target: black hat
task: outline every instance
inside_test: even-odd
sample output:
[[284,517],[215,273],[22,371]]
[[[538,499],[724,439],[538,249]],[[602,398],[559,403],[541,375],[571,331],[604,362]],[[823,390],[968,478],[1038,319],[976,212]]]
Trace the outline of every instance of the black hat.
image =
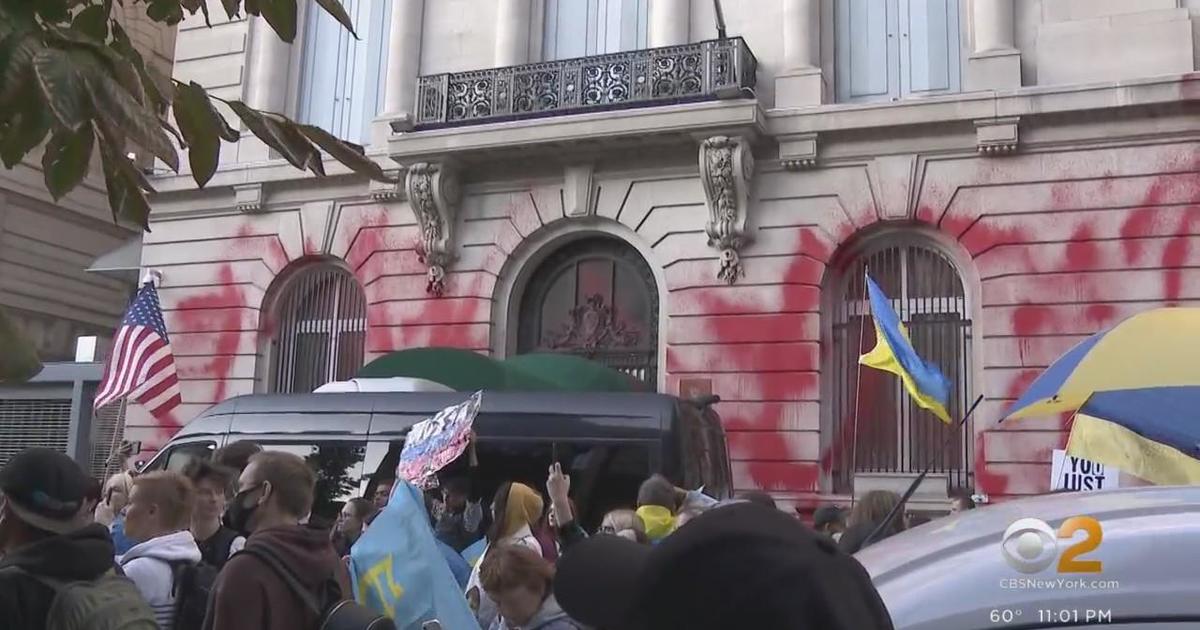
[[62,452],[43,448],[28,448],[15,455],[0,471],[0,489],[6,497],[8,506],[18,518],[33,527],[53,533],[66,533],[78,527],[76,519],[82,509],[88,490],[89,478],[75,461]]
[[554,591],[559,604],[575,621],[604,630],[771,628],[777,630],[892,630],[891,620],[865,569],[850,556],[838,550],[832,541],[810,530],[789,515],[751,503],[734,503],[718,507],[696,517],[653,548],[612,536],[598,536],[574,546],[559,560]]
[[818,529],[830,523],[844,522],[845,516],[842,508],[834,505],[827,505],[819,507],[814,513],[813,522],[814,527]]

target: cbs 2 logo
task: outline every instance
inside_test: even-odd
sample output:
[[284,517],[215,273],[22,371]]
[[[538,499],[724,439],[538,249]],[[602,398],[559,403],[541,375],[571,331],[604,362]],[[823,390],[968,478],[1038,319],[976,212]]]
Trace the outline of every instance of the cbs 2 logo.
[[[1057,572],[1062,573],[1101,573],[1103,563],[1099,560],[1080,560],[1080,556],[1098,549],[1103,539],[1102,527],[1097,519],[1086,516],[1075,516],[1065,520],[1056,532],[1044,521],[1034,518],[1023,518],[1012,523],[1005,532],[1001,544],[1001,552],[1008,564],[1018,571],[1028,574],[1037,573],[1047,568],[1058,557]],[[1059,553],[1059,539],[1071,540],[1081,530],[1085,535],[1083,539],[1067,546]]]

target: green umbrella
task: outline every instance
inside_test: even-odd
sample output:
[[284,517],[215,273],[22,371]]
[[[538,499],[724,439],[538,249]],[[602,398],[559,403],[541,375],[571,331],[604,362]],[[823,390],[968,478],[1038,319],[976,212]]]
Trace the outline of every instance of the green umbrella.
[[455,348],[430,347],[426,348],[414,348],[393,352],[382,356],[365,365],[357,374],[356,378],[376,378],[399,377],[420,378],[440,383],[457,391],[473,391],[483,389],[504,389],[507,383],[505,369],[497,362],[486,356],[472,351]]
[[443,347],[414,348],[393,352],[380,357],[363,367],[355,377],[360,378],[377,378],[402,377],[426,379],[449,387],[457,391],[498,390],[545,391],[557,389],[554,386],[534,376],[507,369],[505,365],[486,356],[469,350]]
[[516,356],[507,359],[502,363],[510,373],[518,373],[550,384],[550,389],[561,391],[586,392],[621,392],[642,391],[646,389],[645,385],[626,374],[598,363],[576,355],[551,353],[536,353]]

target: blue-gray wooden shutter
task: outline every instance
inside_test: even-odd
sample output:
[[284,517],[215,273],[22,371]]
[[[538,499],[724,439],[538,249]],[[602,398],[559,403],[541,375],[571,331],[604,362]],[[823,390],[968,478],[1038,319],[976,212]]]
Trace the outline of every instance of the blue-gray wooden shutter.
[[838,0],[836,4],[836,69],[835,76],[839,101],[874,100],[894,99],[900,97],[899,30],[899,8],[897,0]]
[[961,83],[961,45],[959,11],[959,0],[899,0],[899,7],[901,38],[901,94],[905,96],[938,93],[959,92]]
[[344,41],[343,34],[344,28],[313,2],[309,2],[306,8],[306,28],[303,43],[300,88],[297,116],[298,120],[317,126],[337,135],[337,111],[340,107],[341,93],[341,79],[346,58],[343,52]]
[[391,0],[343,0],[343,5],[353,22],[360,39],[355,39],[341,24],[314,3],[308,4],[306,33],[303,43],[298,119],[320,127],[339,137],[352,142],[363,143],[370,138],[370,125],[381,107],[386,60],[386,43]]

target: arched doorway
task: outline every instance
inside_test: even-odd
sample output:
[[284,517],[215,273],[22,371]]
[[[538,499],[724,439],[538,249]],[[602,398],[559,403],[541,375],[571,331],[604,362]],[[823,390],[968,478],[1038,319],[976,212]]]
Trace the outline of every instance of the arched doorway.
[[657,383],[658,331],[659,301],[652,270],[635,249],[622,241],[611,237],[591,237],[570,242],[549,255],[532,273],[521,296],[517,325],[517,353],[562,352],[580,355],[631,375],[654,389]]
[[970,305],[958,267],[935,240],[917,231],[891,231],[869,240],[851,252],[826,289],[834,294],[827,304],[832,346],[828,359],[832,413],[833,492],[850,493],[855,473],[918,473],[931,458],[934,462],[931,473],[947,475],[951,490],[972,489],[972,426],[946,425],[929,412],[917,406],[904,390],[900,379],[891,374],[860,366],[857,359],[876,345],[875,332],[865,293],[864,277],[868,273],[877,282],[908,329],[912,343],[919,354],[937,365],[952,383],[949,415],[957,421],[972,399],[972,322]]
[[363,364],[366,327],[366,306],[364,292],[356,278],[340,265],[330,262],[309,262],[284,279],[271,309],[271,315],[275,324],[270,341],[271,361],[269,391],[278,393],[309,392],[326,383],[351,378]]

